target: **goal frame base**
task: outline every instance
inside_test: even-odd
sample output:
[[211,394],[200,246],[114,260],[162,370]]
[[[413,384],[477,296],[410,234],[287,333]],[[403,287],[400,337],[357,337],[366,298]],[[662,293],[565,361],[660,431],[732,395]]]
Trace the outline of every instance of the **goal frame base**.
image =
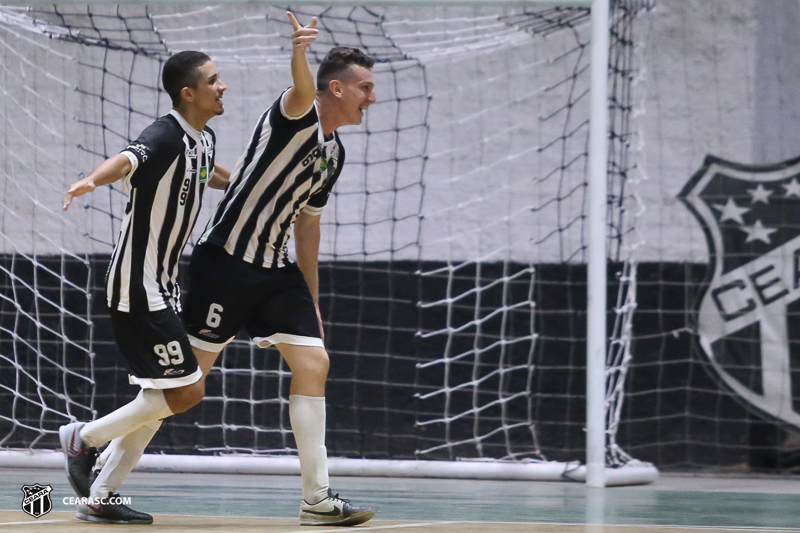
[[[477,460],[446,461],[363,459],[332,457],[327,460],[330,476],[466,479],[586,482],[587,467],[579,462],[542,461],[538,462],[512,462]],[[290,456],[198,455],[180,455],[144,454],[136,467],[137,471],[196,473],[287,475],[300,475],[299,458]],[[64,453],[53,451],[0,450],[0,467],[58,469],[64,466]],[[623,486],[649,484],[658,479],[658,470],[653,464],[634,460],[623,466],[605,468],[605,486]]]

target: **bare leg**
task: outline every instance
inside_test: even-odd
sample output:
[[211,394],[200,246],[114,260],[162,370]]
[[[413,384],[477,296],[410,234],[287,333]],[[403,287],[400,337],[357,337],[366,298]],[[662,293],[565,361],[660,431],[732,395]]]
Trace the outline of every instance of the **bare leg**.
[[289,407],[290,419],[296,442],[301,465],[301,473],[303,481],[303,496],[305,501],[312,504],[327,498],[329,485],[327,462],[327,451],[325,446],[326,410],[324,394],[329,362],[327,354],[323,348],[280,344],[276,346],[292,370],[292,380],[290,388]]

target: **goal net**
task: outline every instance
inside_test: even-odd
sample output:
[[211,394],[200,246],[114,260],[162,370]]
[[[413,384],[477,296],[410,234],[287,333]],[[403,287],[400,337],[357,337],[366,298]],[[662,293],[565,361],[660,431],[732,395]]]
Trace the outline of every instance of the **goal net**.
[[[329,454],[349,458],[501,462],[519,465],[558,461],[558,476],[576,476],[585,446],[586,219],[590,28],[588,8],[435,7],[292,7],[301,24],[319,15],[320,36],[308,54],[313,67],[335,45],[358,46],[374,57],[377,100],[360,126],[340,130],[349,159],[323,216],[320,260],[321,307],[332,364],[327,392]],[[198,6],[60,5],[0,8],[0,161],[0,446],[8,450],[57,450],[57,428],[71,419],[90,420],[128,402],[136,392],[116,351],[105,307],[103,278],[127,198],[113,185],[79,199],[67,214],[59,210],[65,188],[122,147],[171,106],[159,83],[161,64],[175,51],[194,48],[210,54],[227,86],[225,114],[208,123],[218,134],[217,160],[233,168],[259,114],[290,84],[290,27],[283,9],[251,5]],[[276,351],[255,348],[243,337],[233,341],[208,377],[206,400],[190,412],[168,419],[149,450],[186,455],[292,456],[295,448],[288,420],[289,370]],[[627,188],[633,165],[629,158],[634,17],[647,3],[618,1],[612,4],[608,226],[611,292],[620,296],[609,313],[607,436],[609,466],[622,466],[632,461],[616,441],[631,350],[631,325],[636,303],[636,266],[631,259],[636,203]],[[208,191],[195,238],[220,197]]]

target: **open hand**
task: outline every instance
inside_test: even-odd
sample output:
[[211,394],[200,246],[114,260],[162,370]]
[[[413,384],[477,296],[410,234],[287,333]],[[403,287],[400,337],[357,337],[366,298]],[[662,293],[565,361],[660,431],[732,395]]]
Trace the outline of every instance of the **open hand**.
[[63,200],[63,210],[66,211],[72,202],[73,198],[89,193],[95,190],[96,186],[94,182],[85,178],[72,184],[69,188]]

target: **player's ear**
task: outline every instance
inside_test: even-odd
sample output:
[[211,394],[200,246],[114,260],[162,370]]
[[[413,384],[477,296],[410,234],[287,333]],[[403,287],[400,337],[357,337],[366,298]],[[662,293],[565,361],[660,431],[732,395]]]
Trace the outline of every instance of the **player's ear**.
[[331,80],[328,86],[329,90],[333,95],[337,97],[341,97],[342,93],[342,83],[338,80]]
[[188,87],[183,87],[180,92],[181,97],[183,101],[190,102],[192,102],[194,94],[192,89]]

